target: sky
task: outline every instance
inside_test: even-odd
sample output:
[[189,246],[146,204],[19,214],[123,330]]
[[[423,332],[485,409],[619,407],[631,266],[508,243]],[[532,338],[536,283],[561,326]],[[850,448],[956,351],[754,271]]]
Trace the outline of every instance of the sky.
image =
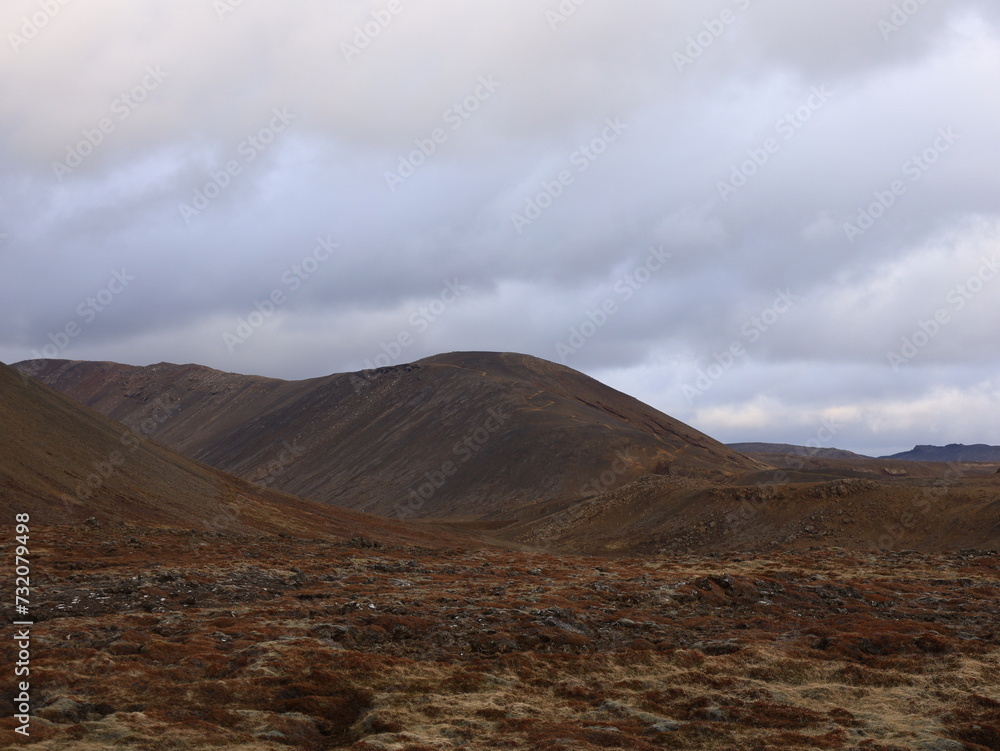
[[440,352],[475,350],[523,352],[579,369],[723,441],[774,441],[887,455],[919,444],[1000,443],[1000,96],[1000,7],[992,0],[713,0],[700,2],[583,0],[363,1],[178,0],[166,3],[102,0],[7,0],[0,18],[0,361],[45,357],[144,364],[194,362],[228,371],[296,379],[413,361]]

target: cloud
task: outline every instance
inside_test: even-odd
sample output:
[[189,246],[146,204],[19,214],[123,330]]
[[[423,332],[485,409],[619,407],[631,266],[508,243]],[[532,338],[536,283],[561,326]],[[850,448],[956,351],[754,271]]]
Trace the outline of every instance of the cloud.
[[[747,439],[807,428],[828,409],[851,409],[854,444],[929,442],[918,423],[886,419],[927,397],[953,417],[967,404],[983,405],[980,385],[999,355],[988,324],[998,313],[991,278],[958,310],[959,292],[997,252],[1000,103],[988,93],[1000,74],[996,4],[975,1],[794,3],[718,0],[707,3],[487,2],[461,7],[441,2],[235,3],[222,15],[212,3],[188,0],[156,8],[110,0],[61,5],[41,26],[37,2],[9,2],[6,44],[0,57],[0,360],[18,361],[46,348],[73,358],[198,361],[218,368],[296,378],[359,367],[410,326],[411,311],[436,299],[447,279],[459,279],[470,291],[399,353],[401,361],[459,348],[515,350],[566,361],[707,430]],[[288,297],[245,343],[230,350],[222,338],[277,288]],[[291,291],[283,275],[310,255],[319,237],[330,237],[339,249]],[[683,389],[736,343],[746,351],[692,403]],[[136,280],[90,321],[78,312],[122,268]],[[615,286],[640,269],[656,247],[671,256],[626,298]],[[944,308],[949,319],[898,368],[890,360]],[[797,300],[785,313],[767,312],[782,290]],[[969,423],[964,442],[983,441],[989,425]],[[595,325],[608,299],[616,310]]]

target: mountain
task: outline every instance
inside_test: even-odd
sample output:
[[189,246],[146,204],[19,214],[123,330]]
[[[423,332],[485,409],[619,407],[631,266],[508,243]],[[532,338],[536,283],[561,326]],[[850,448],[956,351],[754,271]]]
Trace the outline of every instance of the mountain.
[[393,517],[420,517],[418,530],[456,534],[525,549],[622,556],[808,549],[819,545],[853,550],[904,549],[924,550],[995,549],[1000,541],[1000,502],[994,465],[964,465],[960,471],[944,463],[766,453],[748,457],[633,399],[571,369],[519,354],[452,353],[389,368],[293,381],[230,374],[195,365],[124,366],[111,363],[47,361],[36,372],[43,381],[183,453],[262,485],[319,501]]
[[811,457],[843,459],[870,458],[847,450],[832,448],[817,448],[788,444],[774,443],[750,442],[748,443],[732,443],[726,444],[732,449],[744,454],[787,454]]
[[577,371],[533,357],[507,353],[469,352],[434,356],[410,364],[293,382],[221,372],[200,366],[167,364],[139,367],[102,362],[44,361],[34,374],[46,384],[129,426],[147,425],[150,436],[177,451],[241,477],[309,499],[393,517],[427,517],[471,520],[507,516],[529,503],[578,501],[651,474],[725,480],[765,466],[664,414]]
[[959,462],[1000,462],[1000,446],[992,446],[984,444],[965,445],[961,444],[949,444],[945,446],[917,445],[912,450],[881,458],[914,461]]
[[382,519],[307,501],[256,485],[191,460],[150,440],[148,434],[168,417],[149,402],[134,415],[141,428],[132,430],[0,363],[0,513],[9,521],[18,513],[28,513],[35,525],[82,521],[93,516],[94,520],[243,533],[285,533],[301,535],[373,535],[420,541],[429,539],[428,535]]

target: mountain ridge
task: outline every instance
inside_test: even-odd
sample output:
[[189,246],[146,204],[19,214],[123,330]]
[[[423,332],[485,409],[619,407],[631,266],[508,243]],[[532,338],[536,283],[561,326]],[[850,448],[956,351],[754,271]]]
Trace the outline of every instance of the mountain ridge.
[[916,445],[912,450],[878,458],[912,461],[959,462],[995,462],[1000,461],[1000,446],[993,446],[985,444],[974,444],[970,445],[958,444],[948,444],[944,446],[926,445]]
[[741,453],[750,454],[756,453],[761,454],[790,454],[811,457],[846,459],[858,458],[867,459],[872,457],[841,449],[829,447],[810,447],[791,444],[760,442],[737,442],[726,444],[731,448]]
[[8,519],[15,513],[28,513],[38,524],[77,523],[92,518],[98,523],[115,522],[247,534],[276,534],[353,536],[373,533],[392,540],[427,541],[433,536],[390,521],[311,502],[255,484],[201,464],[158,444],[149,434],[170,416],[161,405],[148,401],[132,429],[0,363],[0,479],[0,508]]
[[[37,377],[123,423],[149,429],[151,436],[181,453],[229,471],[259,485],[386,517],[411,518],[414,523],[490,543],[529,549],[617,556],[667,553],[807,549],[817,544],[859,550],[993,548],[1000,532],[996,465],[964,465],[959,472],[945,463],[767,453],[749,457],[636,400],[565,366],[512,353],[467,352],[438,355],[408,364],[297,381],[231,374],[199,366],[163,364],[143,367],[69,361],[42,362]],[[163,418],[148,423],[151,409]]]
[[[170,418],[153,428],[153,436],[173,449],[254,482],[262,482],[301,497],[388,516],[473,517],[514,510],[520,501],[581,498],[583,488],[597,479],[601,490],[653,472],[723,478],[765,466],[631,397],[567,367],[514,353],[469,352],[437,355],[408,364],[294,381],[226,373],[191,365],[126,366],[109,363],[46,361],[37,373],[40,380],[128,425],[148,402],[158,399],[170,406]],[[284,472],[269,478],[259,469],[279,462],[281,447],[293,454]]]

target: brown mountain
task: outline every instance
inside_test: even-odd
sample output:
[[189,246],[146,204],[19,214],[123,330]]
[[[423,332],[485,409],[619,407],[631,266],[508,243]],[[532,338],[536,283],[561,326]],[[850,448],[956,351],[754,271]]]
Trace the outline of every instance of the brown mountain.
[[110,363],[48,361],[37,371],[40,379],[184,453],[250,480],[305,497],[388,516],[425,517],[437,527],[530,548],[608,554],[808,549],[817,545],[869,550],[883,548],[930,550],[996,547],[1000,539],[1000,504],[995,465],[950,465],[852,457],[833,458],[767,453],[748,458],[656,410],[568,368],[519,354],[453,353],[391,368],[293,382],[225,373],[194,365],[123,366]]
[[176,450],[227,472],[310,499],[395,517],[478,518],[507,515],[526,504],[544,501],[572,502],[617,487],[649,473],[723,480],[765,466],[634,399],[569,368],[524,355],[476,352],[440,355],[406,365],[292,382],[226,373],[195,365],[128,366],[102,362],[44,361],[36,374],[43,382],[127,425],[140,426],[152,409],[164,418],[148,425],[151,437]]
[[426,541],[431,536],[379,518],[327,506],[261,487],[201,464],[161,446],[149,437],[170,415],[154,402],[146,402],[132,415],[138,429],[130,429],[21,374],[0,363],[0,512],[8,522],[17,513],[28,513],[36,525],[79,521],[92,517],[99,521],[118,521],[216,531],[352,536],[359,535]]

